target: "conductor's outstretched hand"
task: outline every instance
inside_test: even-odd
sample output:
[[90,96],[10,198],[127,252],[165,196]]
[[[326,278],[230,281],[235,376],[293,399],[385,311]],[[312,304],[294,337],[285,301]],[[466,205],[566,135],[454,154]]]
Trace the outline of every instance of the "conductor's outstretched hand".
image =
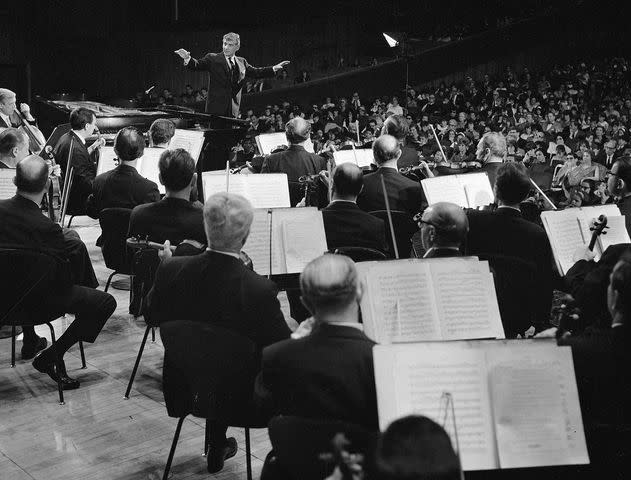
[[275,72],[282,69],[286,66],[290,64],[290,61],[283,61],[273,66],[273,69]]
[[190,52],[182,48],[179,49],[174,51],[174,52],[184,60],[186,60],[190,58],[191,56]]

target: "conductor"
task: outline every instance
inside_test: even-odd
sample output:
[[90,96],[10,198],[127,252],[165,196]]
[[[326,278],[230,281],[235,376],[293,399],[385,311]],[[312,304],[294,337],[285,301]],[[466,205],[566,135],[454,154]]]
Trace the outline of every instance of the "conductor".
[[230,32],[223,36],[223,48],[221,53],[208,53],[199,60],[192,57],[189,51],[181,48],[174,52],[184,60],[184,65],[191,70],[209,72],[208,95],[206,103],[206,113],[222,116],[238,118],[243,84],[246,76],[257,78],[270,77],[290,63],[289,61],[283,61],[271,67],[254,67],[248,63],[246,59],[235,55],[240,47],[240,38],[238,34]]

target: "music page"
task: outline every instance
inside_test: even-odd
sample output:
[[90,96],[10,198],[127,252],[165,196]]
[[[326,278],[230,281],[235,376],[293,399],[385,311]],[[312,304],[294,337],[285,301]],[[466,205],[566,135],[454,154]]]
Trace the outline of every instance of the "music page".
[[3,200],[11,198],[16,195],[16,187],[13,182],[15,175],[16,170],[14,169],[2,168],[4,169],[0,169],[0,200]]
[[[231,175],[230,180],[232,184],[233,178],[238,177],[245,179],[246,189],[245,197],[249,199],[255,208],[281,208],[290,207],[289,189],[288,184],[287,175],[283,173],[275,173],[273,174],[245,175]],[[230,192],[233,191],[231,186]]]
[[449,202],[454,203],[462,207],[468,207],[468,200],[463,187],[456,175],[449,175],[423,179],[421,183],[429,205],[439,202]]
[[142,176],[156,183],[161,194],[166,194],[165,186],[161,184],[159,178],[159,159],[161,155],[165,150],[160,148],[145,148],[143,155],[137,162],[137,169]]
[[578,247],[584,246],[588,241],[584,236],[583,229],[584,227],[578,218],[578,212],[573,209],[559,211],[546,211],[541,213],[541,217],[547,234],[550,241],[554,256],[561,275],[565,275],[574,263],[573,256]]
[[273,209],[273,221],[279,224],[281,233],[285,259],[286,273],[301,273],[305,266],[312,260],[324,254],[327,250],[327,246],[323,222],[322,213],[316,208]]
[[113,147],[104,146],[100,148],[99,159],[97,167],[97,176],[101,174],[114,169],[117,167],[116,158],[117,157]]
[[372,149],[361,149],[357,148],[353,150],[342,150],[334,152],[334,160],[336,166],[345,163],[354,163],[361,168],[366,168],[371,166],[374,162],[374,158]]
[[[406,415],[417,414],[427,416],[444,427],[451,438],[455,450],[459,444],[463,470],[495,469],[499,467],[496,451],[484,355],[482,350],[473,348],[466,342],[436,342],[399,345],[376,345],[373,350],[380,429],[385,429],[392,421]],[[453,400],[457,438],[453,426],[454,422],[450,411],[447,416],[440,403],[444,393],[450,394]]]
[[479,173],[471,173],[457,176],[465,192],[467,199],[467,207],[474,208],[481,206],[485,206],[494,203],[494,193],[487,174],[484,172]]
[[[271,216],[268,209],[255,209],[253,220],[248,238],[242,250],[252,259],[254,270],[260,275],[267,276],[270,272],[270,252],[271,250],[272,270],[272,274],[286,273],[284,270],[285,261],[283,256],[282,245],[278,245],[278,242],[270,241],[270,226]],[[272,240],[275,235],[272,234]]]
[[278,132],[272,133],[259,135],[255,137],[255,138],[260,155],[269,155],[273,150],[279,146],[288,146],[289,144],[285,132]]
[[171,150],[182,148],[188,152],[197,164],[197,162],[201,153],[204,142],[204,131],[196,130],[176,129],[174,135],[171,139],[168,148]]
[[598,242],[603,253],[609,246],[624,243],[631,243],[628,231],[626,230],[625,216],[621,215],[619,216],[609,216],[607,224],[608,228],[605,230],[606,234],[599,236]]

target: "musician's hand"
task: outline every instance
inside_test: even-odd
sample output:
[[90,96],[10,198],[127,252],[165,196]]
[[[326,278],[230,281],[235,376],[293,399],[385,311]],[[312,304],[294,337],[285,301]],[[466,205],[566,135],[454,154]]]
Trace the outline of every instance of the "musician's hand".
[[30,109],[29,105],[25,103],[21,103],[20,106],[20,111],[28,121],[34,121],[34,119],[30,113]]
[[171,245],[169,240],[165,240],[164,244],[162,249],[158,251],[158,255],[161,261],[162,260],[167,259],[172,257]]
[[201,250],[205,248],[205,245],[195,240],[191,239],[185,239],[180,243],[183,244],[187,244],[192,246],[197,249]]
[[303,197],[295,206],[296,208],[305,207],[306,207],[306,197]]
[[283,61],[277,64],[272,67],[274,72],[276,72],[282,69],[286,66],[290,64],[290,61]]
[[91,153],[98,148],[105,146],[106,142],[104,138],[99,138],[93,142],[88,148],[89,153]]
[[558,328],[556,327],[551,327],[536,334],[534,337],[539,339],[542,338],[554,338],[556,337]]
[[420,164],[419,164],[424,170],[427,177],[430,178],[434,177],[434,173],[431,170],[428,165],[425,161],[420,161]]
[[595,259],[595,255],[593,251],[589,250],[588,246],[579,246],[576,250],[573,256],[573,262],[577,262],[581,260],[591,261]]
[[190,60],[191,56],[190,52],[182,48],[179,49],[174,51],[174,53],[175,53],[179,56],[186,62],[187,62]]

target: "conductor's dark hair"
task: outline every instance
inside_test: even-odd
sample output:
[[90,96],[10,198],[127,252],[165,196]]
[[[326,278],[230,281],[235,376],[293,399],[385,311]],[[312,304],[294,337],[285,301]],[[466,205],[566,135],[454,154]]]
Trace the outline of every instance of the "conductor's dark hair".
[[383,125],[382,132],[391,135],[401,142],[406,139],[409,134],[409,122],[404,116],[400,115],[391,115],[385,120]]
[[114,141],[114,150],[119,160],[124,161],[133,161],[139,158],[143,155],[145,146],[145,138],[135,127],[126,127],[118,131]]
[[358,196],[363,186],[363,175],[361,170],[357,165],[350,163],[344,163],[339,165],[334,169],[332,177],[333,181],[333,188],[336,194],[346,196],[350,195],[354,196]]
[[531,188],[531,183],[524,164],[513,162],[503,163],[498,169],[495,184],[495,192],[498,199],[509,205],[513,205],[518,204],[525,200],[530,192]]
[[14,181],[18,191],[34,194],[42,192],[46,186],[49,176],[49,171],[48,166],[42,158],[36,155],[30,155],[16,164],[16,173]]
[[187,151],[181,148],[173,150],[165,150],[161,155],[158,163],[161,179],[167,191],[179,191],[190,185],[191,181],[196,169],[195,161]]
[[168,143],[175,134],[175,124],[171,120],[165,119],[156,119],[151,125],[149,130],[149,134],[152,141],[154,145]]
[[0,133],[0,156],[5,156],[9,154],[11,150],[24,142],[28,141],[24,133],[16,128],[8,128],[1,132]]
[[73,110],[70,115],[70,125],[73,130],[80,130],[84,128],[86,124],[91,123],[95,117],[95,113],[91,110],[83,107],[80,107]]

